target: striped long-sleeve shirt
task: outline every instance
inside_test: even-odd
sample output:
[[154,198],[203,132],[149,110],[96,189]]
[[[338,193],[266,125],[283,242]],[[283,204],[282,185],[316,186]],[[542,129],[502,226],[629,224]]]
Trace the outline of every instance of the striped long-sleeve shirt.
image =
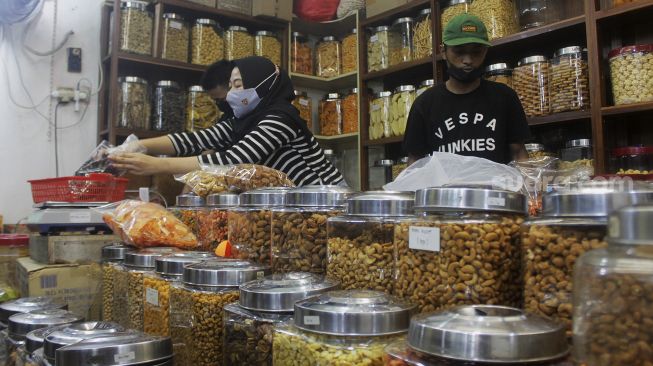
[[[283,122],[283,117],[276,115],[267,115],[258,123],[256,127],[238,141],[232,141],[233,119],[220,120],[212,127],[191,133],[178,133],[169,135],[178,156],[191,156],[198,155],[200,164],[223,165],[246,163],[260,164],[284,172],[297,186],[310,185],[323,185],[338,184],[343,181],[342,175],[325,157],[324,153],[312,134],[306,133],[300,128],[294,128],[289,124]],[[214,150],[211,154],[200,155],[203,151]]]

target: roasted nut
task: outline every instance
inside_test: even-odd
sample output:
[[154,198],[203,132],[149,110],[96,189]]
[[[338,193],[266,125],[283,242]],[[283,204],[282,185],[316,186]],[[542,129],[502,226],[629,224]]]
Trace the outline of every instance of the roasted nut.
[[245,30],[240,30],[228,29],[225,33],[225,53],[226,59],[230,61],[254,55],[254,44],[253,37]]
[[368,72],[383,70],[389,67],[389,60],[390,56],[389,45],[389,30],[384,30],[382,31],[378,31],[371,35],[368,44],[367,52]]
[[198,239],[202,246],[202,251],[214,252],[220,242],[228,239],[228,210],[214,208],[210,208],[207,213],[199,216],[199,232]]
[[128,295],[130,288],[130,277],[125,267],[121,266],[116,266],[114,274],[113,291],[113,312],[112,317],[113,321],[128,329],[130,325],[130,314],[128,310]]
[[200,229],[200,219],[208,213],[205,209],[174,207],[172,207],[167,209],[183,223],[192,231],[194,235],[198,236]]
[[653,52],[632,51],[620,54],[610,59],[610,74],[612,86],[612,91],[615,105],[629,104],[653,101]]
[[585,167],[588,168],[593,168],[593,159],[578,159],[580,160],[570,161],[562,161],[564,160],[559,161],[559,165],[558,169],[561,170],[572,170]]
[[152,335],[165,336],[169,336],[169,311],[170,283],[163,278],[159,278],[154,275],[146,275],[143,280],[144,291],[143,302],[143,331]]
[[358,49],[357,40],[357,33],[352,33],[343,38],[342,43],[342,73],[344,74],[352,72],[357,70]]
[[276,36],[267,34],[263,35],[258,33],[255,37],[255,55],[265,57],[269,59],[273,63],[278,66],[281,66],[281,44]]
[[151,55],[152,51],[152,36],[153,22],[151,16],[148,12],[132,8],[121,9],[121,28],[120,49],[123,51],[146,55]]
[[229,241],[232,246],[232,255],[236,258],[249,260],[255,263],[270,264],[271,260],[271,211],[267,209],[235,209],[228,212],[228,231]]
[[552,112],[557,113],[567,111],[586,109],[589,108],[589,81],[588,66],[587,62],[578,55],[562,55],[559,60],[554,60],[551,66],[551,84],[550,88]]
[[144,272],[129,270],[128,273],[129,281],[127,299],[127,308],[129,316],[128,328],[143,331],[143,284]]
[[192,31],[192,41],[191,62],[194,64],[205,65],[209,65],[224,58],[224,40],[221,34],[219,34],[215,27],[209,24],[194,24]]
[[514,0],[474,0],[470,6],[470,12],[480,18],[487,27],[487,31],[489,40],[505,37],[519,31],[519,26],[517,21],[516,8]]
[[189,42],[189,29],[187,24],[181,19],[170,19],[166,18],[164,27],[165,29],[163,36],[163,41],[162,58],[182,62],[188,62]]
[[115,307],[114,298],[114,285],[116,269],[116,264],[109,263],[102,266],[103,271],[102,286],[102,296],[103,300],[102,305],[102,319],[105,321],[115,321],[113,316]]
[[549,115],[551,111],[549,89],[550,65],[548,62],[538,62],[515,67],[513,73],[513,86],[518,95],[527,117]]

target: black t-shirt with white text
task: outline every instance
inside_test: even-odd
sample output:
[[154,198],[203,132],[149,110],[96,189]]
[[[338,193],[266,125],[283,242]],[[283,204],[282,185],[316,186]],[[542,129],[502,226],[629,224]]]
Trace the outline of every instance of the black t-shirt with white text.
[[510,144],[522,143],[531,137],[526,116],[516,93],[506,85],[481,79],[480,87],[467,94],[454,94],[447,89],[444,83],[428,89],[417,98],[413,104],[408,119],[403,146],[408,155],[420,157],[435,152],[446,152],[479,157],[505,164],[511,161]]

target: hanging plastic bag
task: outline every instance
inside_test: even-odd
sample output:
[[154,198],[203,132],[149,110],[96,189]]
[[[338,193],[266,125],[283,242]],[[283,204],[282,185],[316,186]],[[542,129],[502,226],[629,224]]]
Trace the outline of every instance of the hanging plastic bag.
[[125,171],[117,170],[112,166],[108,156],[112,154],[127,153],[145,153],[146,149],[142,144],[138,143],[139,139],[135,134],[130,134],[121,145],[116,147],[110,144],[108,141],[104,140],[92,151],[88,158],[76,172],[75,175],[82,176],[92,173],[108,173],[117,176],[121,176],[125,174]]
[[338,6],[337,11],[337,18],[339,19],[344,18],[354,13],[358,10],[365,8],[365,0],[341,0]]
[[340,0],[295,0],[293,3],[293,10],[294,14],[303,19],[316,22],[320,22],[333,20],[336,15]]

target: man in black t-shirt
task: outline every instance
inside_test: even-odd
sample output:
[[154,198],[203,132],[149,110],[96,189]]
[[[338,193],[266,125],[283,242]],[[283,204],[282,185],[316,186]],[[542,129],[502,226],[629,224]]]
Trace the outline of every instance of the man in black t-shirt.
[[490,44],[488,40],[486,27],[480,19],[472,15],[464,14],[452,19],[446,26],[443,39],[444,47],[443,57],[447,63],[448,80],[427,90],[416,99],[409,114],[403,145],[404,149],[409,155],[411,162],[433,152],[447,152],[484,158],[503,164],[528,157],[523,143],[530,138],[529,126],[523,109],[516,93],[506,85],[482,79],[483,65]]

